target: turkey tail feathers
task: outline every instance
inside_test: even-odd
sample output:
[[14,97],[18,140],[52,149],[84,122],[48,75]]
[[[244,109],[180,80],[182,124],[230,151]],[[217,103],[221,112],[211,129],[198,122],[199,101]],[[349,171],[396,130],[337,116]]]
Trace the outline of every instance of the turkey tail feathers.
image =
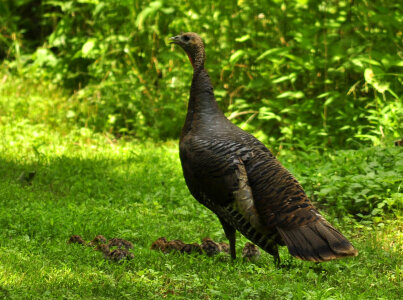
[[357,256],[358,252],[346,238],[338,231],[330,225],[327,221],[321,218],[317,221],[300,227],[289,229],[277,228],[291,255],[303,260],[321,262],[349,256]]

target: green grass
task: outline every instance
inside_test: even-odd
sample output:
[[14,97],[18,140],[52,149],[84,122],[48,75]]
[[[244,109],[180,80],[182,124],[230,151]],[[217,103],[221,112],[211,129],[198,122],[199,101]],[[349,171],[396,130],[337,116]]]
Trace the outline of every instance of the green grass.
[[[396,207],[376,224],[368,218],[361,222],[329,212],[329,220],[338,226],[352,241],[359,251],[359,257],[320,264],[314,264],[296,260],[283,248],[280,253],[285,268],[275,269],[271,255],[265,254],[255,263],[248,263],[239,258],[232,263],[224,254],[212,258],[195,255],[164,254],[149,250],[152,241],[162,236],[187,242],[200,242],[201,238],[209,236],[218,241],[225,241],[224,234],[216,217],[192,198],[187,189],[181,171],[176,141],[161,143],[141,143],[127,139],[116,140],[108,134],[96,134],[85,128],[77,128],[65,122],[50,122],[51,117],[41,117],[47,111],[49,116],[63,115],[61,109],[67,100],[60,94],[52,101],[53,92],[32,87],[19,90],[0,90],[0,298],[23,299],[85,298],[174,299],[399,299],[402,288],[401,280],[402,246],[401,221]],[[310,192],[324,199],[316,185],[318,181],[330,188],[331,182],[319,179],[319,170],[327,178],[330,173],[347,171],[337,158],[346,154],[341,152],[327,154],[307,153],[301,161],[301,154],[289,152],[281,155],[279,159],[299,177]],[[109,238],[120,237],[130,240],[135,244],[133,260],[116,263],[105,261],[102,255],[90,248],[66,243],[71,234],[78,234],[89,240],[99,233]],[[31,186],[18,181],[21,172],[37,171]],[[357,150],[355,157],[372,157],[374,150]],[[400,193],[392,181],[393,191],[375,191],[382,196]],[[60,103],[53,110],[46,106],[35,107],[34,103]],[[246,240],[238,235],[238,256]],[[389,149],[395,157],[401,154],[401,150]],[[333,190],[324,196],[334,196]],[[401,182],[398,172],[395,181]]]

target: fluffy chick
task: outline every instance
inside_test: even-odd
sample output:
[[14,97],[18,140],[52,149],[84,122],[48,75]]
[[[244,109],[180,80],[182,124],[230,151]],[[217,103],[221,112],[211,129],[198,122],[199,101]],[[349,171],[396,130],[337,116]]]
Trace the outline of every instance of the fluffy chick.
[[94,250],[97,251],[99,251],[103,253],[105,256],[105,257],[110,253],[110,249],[108,245],[106,244],[99,244],[99,246],[98,244]]
[[200,245],[196,243],[191,243],[193,244],[185,244],[181,250],[182,253],[189,253],[187,254],[195,253],[202,254],[202,249]]
[[129,241],[119,238],[112,238],[111,240],[110,238],[108,245],[110,248],[115,246],[119,248],[122,248],[129,249],[133,248],[133,244]]
[[104,244],[107,243],[107,239],[102,235],[98,235],[96,236],[95,236],[93,240],[88,244],[91,246],[96,246],[100,244]]
[[248,242],[247,242],[242,252],[242,255],[245,260],[254,262],[255,261],[260,257],[260,251],[257,246],[252,243]]
[[219,253],[220,251],[220,246],[210,238],[208,237],[207,237],[202,240],[201,249],[205,252],[207,256],[213,256]]
[[130,259],[134,258],[134,255],[126,249],[116,249],[112,251],[106,256],[109,260],[116,261],[116,262],[126,258],[126,259],[130,260]]
[[72,243],[77,243],[82,245],[86,245],[86,243],[81,236],[77,235],[72,235],[67,242],[67,243],[71,244]]
[[220,251],[225,253],[229,254],[230,249],[228,244],[224,242],[222,242],[218,243],[218,244],[220,248]]
[[173,251],[182,251],[182,250],[185,245],[181,240],[173,240],[166,243],[165,248],[163,252],[166,253]]
[[166,238],[165,237],[161,237],[152,243],[150,249],[153,250],[159,250],[164,252],[166,245],[168,242]]

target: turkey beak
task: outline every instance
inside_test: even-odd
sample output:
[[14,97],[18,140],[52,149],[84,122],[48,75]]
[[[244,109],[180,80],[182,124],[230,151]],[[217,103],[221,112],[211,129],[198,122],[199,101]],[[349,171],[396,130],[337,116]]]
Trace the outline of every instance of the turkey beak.
[[168,39],[171,40],[170,44],[178,44],[178,42],[180,38],[179,34],[178,36],[175,36]]

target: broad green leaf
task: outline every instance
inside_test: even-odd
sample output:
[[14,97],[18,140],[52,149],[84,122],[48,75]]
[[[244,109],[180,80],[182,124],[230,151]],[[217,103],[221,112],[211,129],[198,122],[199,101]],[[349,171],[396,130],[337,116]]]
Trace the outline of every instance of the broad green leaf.
[[233,64],[234,64],[240,60],[246,53],[244,50],[238,50],[232,54],[229,60],[230,63]]
[[326,100],[324,103],[324,106],[327,106],[332,103],[335,99],[335,97],[330,97],[327,99]]
[[390,83],[386,82],[382,82],[382,83],[377,81],[373,83],[373,87],[380,93],[384,93],[389,89]]
[[364,57],[362,57],[361,60],[362,61],[369,64],[377,66],[382,66],[380,65],[382,64],[377,61],[376,60]]
[[288,92],[283,92],[283,93],[277,96],[277,98],[287,98],[300,99],[304,97],[305,96],[303,92],[301,91],[286,91]]
[[93,48],[94,48],[96,40],[95,39],[91,39],[87,41],[83,46],[81,52],[82,50],[83,57],[87,57],[90,53]]
[[246,35],[245,35],[241,37],[235,39],[235,41],[240,42],[244,42],[248,40],[249,38],[250,40],[250,35],[248,34]]
[[365,67],[364,66],[363,62],[361,61],[363,60],[357,59],[351,59],[351,62],[355,65],[361,68]]
[[54,66],[57,64],[57,60],[55,56],[52,52],[45,48],[38,48],[37,50],[32,57],[37,65],[42,66],[48,65],[49,66]]
[[274,119],[278,121],[281,121],[281,117],[278,115],[277,115],[271,111],[270,110],[269,108],[265,107],[261,107],[259,110],[259,114],[258,118],[264,120],[269,120]]
[[379,93],[384,93],[389,89],[390,83],[388,82],[382,82],[378,81],[373,71],[374,70],[367,68],[369,69],[365,69],[364,73],[364,77],[367,83],[371,84]]
[[284,54],[284,56],[296,62],[301,65],[303,65],[304,64],[304,60],[301,58],[294,55],[293,55],[286,53],[288,54]]
[[280,83],[286,81],[290,79],[289,76],[282,76],[274,80],[272,80],[272,83]]
[[374,75],[375,77],[373,70],[369,68],[368,68],[364,70],[364,77],[366,82],[368,83],[372,83],[373,81]]
[[317,98],[320,98],[318,99],[322,98],[327,97],[332,93],[330,92],[327,92],[323,93],[317,96]]
[[267,57],[267,56],[274,55],[283,54],[289,51],[288,50],[287,48],[273,48],[268,50],[267,50],[260,55],[256,60],[256,62],[257,62]]
[[176,11],[175,10],[173,7],[168,7],[166,8],[161,8],[161,11],[166,14],[171,14]]

